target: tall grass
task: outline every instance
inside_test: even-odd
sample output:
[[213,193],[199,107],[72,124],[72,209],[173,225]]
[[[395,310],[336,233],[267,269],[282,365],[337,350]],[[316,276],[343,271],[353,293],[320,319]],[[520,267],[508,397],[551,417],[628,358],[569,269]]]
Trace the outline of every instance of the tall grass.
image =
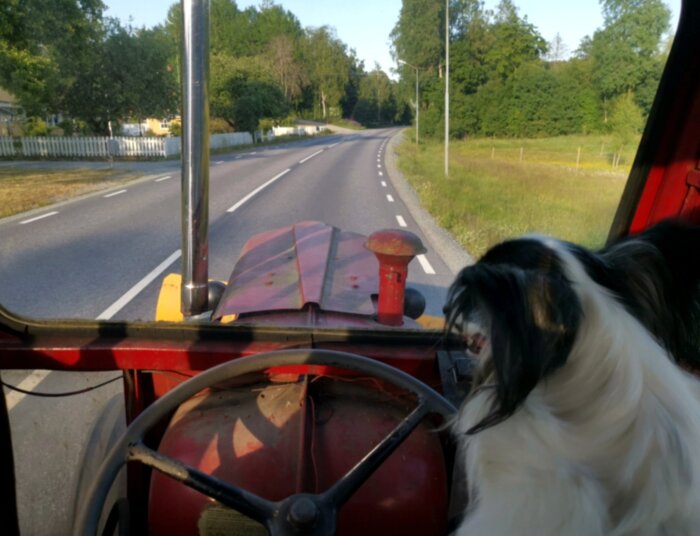
[[[554,236],[590,247],[598,247],[604,243],[625,183],[627,168],[619,167],[612,171],[610,162],[600,150],[605,138],[581,136],[531,140],[482,139],[452,142],[450,146],[450,171],[448,179],[444,177],[444,145],[431,140],[418,146],[405,140],[399,147],[399,164],[403,173],[418,193],[424,205],[441,226],[449,230],[472,256],[479,256],[490,246],[505,239],[529,233],[540,233]],[[579,169],[575,169],[578,146],[583,154],[590,153],[591,158],[580,160]],[[524,157],[520,161],[520,147]]]

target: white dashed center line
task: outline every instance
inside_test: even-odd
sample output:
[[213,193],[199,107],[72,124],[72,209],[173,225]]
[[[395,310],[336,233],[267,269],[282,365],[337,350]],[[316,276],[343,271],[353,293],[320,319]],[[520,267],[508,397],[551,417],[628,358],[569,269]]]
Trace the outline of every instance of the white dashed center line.
[[[45,370],[35,370],[24,379],[17,387],[26,391],[31,391],[49,375],[51,371]],[[6,402],[8,411],[12,410],[26,395],[26,394],[16,391],[11,391],[6,394]]]
[[381,171],[378,172],[379,176],[383,176],[383,172]]
[[389,194],[385,197],[387,197],[388,202],[394,202],[394,198]]
[[387,187],[387,183],[385,181],[381,181],[382,188],[383,187]]
[[216,161],[215,160],[214,165],[220,165],[224,163],[224,161]]
[[381,168],[381,164],[377,164],[377,167],[380,168]]
[[104,198],[108,198],[122,194],[128,192],[126,191],[128,190],[125,189],[121,190],[107,194],[103,196]]
[[58,214],[58,211],[51,211],[53,212],[46,213],[42,215],[38,216],[19,222],[20,225],[26,224],[39,220]]
[[320,150],[314,153],[299,161],[299,164],[302,164],[314,157],[323,152],[323,149]]
[[407,224],[403,217],[400,215],[396,215],[396,218],[398,223],[400,227],[407,227]]
[[227,210],[228,213],[232,213],[254,196],[259,192],[289,172],[290,168],[286,169],[254,190]]
[[153,281],[175,261],[181,256],[181,250],[178,249],[167,258],[153,270],[137,283],[116,301],[98,316],[96,320],[109,320],[126,305],[137,295]]
[[424,254],[420,254],[416,256],[418,260],[425,273],[429,275],[433,275],[436,273],[432,266],[425,255]]
[[166,180],[171,179],[171,176],[163,176],[165,177],[161,177],[157,179],[156,178],[154,182],[161,182]]

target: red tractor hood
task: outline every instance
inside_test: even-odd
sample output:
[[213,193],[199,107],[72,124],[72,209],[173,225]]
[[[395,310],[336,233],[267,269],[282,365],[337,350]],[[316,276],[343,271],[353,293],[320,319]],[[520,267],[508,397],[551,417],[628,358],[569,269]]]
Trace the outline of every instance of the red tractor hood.
[[328,312],[364,315],[374,315],[375,307],[372,297],[378,293],[378,275],[379,265],[375,256],[363,246],[367,238],[360,234],[344,231],[317,221],[306,221],[291,226],[258,234],[247,242],[229,280],[226,290],[213,315],[214,321],[230,315],[279,311],[299,311],[309,304],[315,304],[322,310]]

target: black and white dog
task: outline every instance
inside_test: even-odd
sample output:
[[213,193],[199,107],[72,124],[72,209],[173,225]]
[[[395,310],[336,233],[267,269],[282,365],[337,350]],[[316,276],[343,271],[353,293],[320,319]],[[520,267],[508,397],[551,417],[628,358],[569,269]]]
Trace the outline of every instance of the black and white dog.
[[479,362],[472,392],[461,409],[453,428],[460,441],[459,465],[465,468],[470,503],[457,535],[700,535],[700,381],[682,369],[700,367],[700,228],[670,220],[595,253],[569,243],[537,237],[504,242],[488,251],[478,263],[463,270],[451,287],[445,312],[448,326],[460,332]]

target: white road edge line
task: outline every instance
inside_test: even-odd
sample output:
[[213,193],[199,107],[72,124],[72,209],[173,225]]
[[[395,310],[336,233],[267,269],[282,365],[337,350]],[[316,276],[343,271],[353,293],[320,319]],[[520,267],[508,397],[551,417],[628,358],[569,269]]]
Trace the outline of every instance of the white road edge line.
[[107,194],[102,197],[107,198],[119,195],[128,192],[126,191],[128,190],[125,189],[121,190]]
[[424,254],[420,254],[416,256],[418,260],[425,273],[429,275],[433,275],[436,273],[432,266],[425,255]]
[[163,176],[165,177],[161,177],[157,179],[156,178],[154,182],[161,182],[173,178],[170,176]]
[[386,195],[388,202],[394,202],[394,198],[389,194]]
[[404,218],[400,215],[396,215],[396,218],[398,223],[400,227],[407,227],[407,224]]
[[385,181],[381,181],[382,188],[383,187],[387,187],[387,183]]
[[379,176],[383,176],[383,172],[381,171],[378,172]]
[[[52,372],[48,370],[34,370],[23,380],[20,383],[17,387],[24,390],[29,391],[33,390],[38,385]],[[25,393],[21,393],[17,391],[8,390],[5,396],[8,411],[12,410],[26,395]]]
[[55,215],[59,213],[58,211],[51,211],[53,212],[46,213],[42,215],[38,216],[19,222],[20,225],[26,224],[39,220]]
[[341,142],[337,142],[331,145],[327,146],[327,148],[331,148],[334,147],[340,143]]
[[224,163],[224,161],[216,161],[212,163],[214,163],[214,165],[219,165]]
[[377,164],[377,167],[380,168],[381,168],[381,164]]
[[314,157],[323,152],[324,149],[322,149],[314,153],[299,161],[299,164],[302,164]]
[[259,192],[283,176],[290,171],[290,167],[286,169],[254,190],[227,210],[228,213],[232,213]]
[[98,320],[109,320],[124,307],[146,287],[160,275],[176,260],[181,256],[181,250],[178,249],[162,262],[116,301],[95,318]]

